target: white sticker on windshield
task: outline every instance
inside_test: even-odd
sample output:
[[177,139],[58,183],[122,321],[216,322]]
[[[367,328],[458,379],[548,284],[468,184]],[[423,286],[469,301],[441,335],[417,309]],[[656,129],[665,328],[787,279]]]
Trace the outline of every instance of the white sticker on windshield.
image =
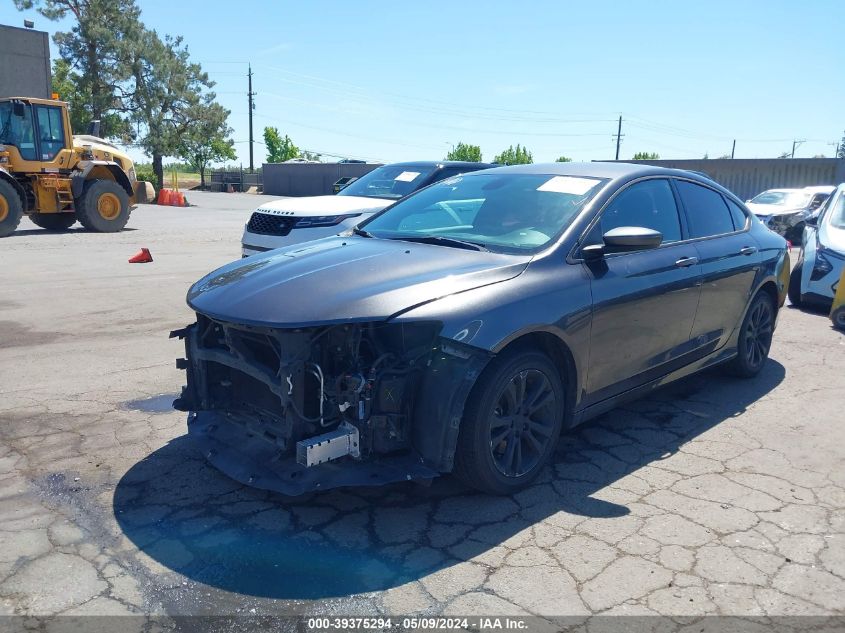
[[420,172],[405,171],[395,177],[395,181],[407,182],[411,182],[417,178],[420,174]]
[[577,195],[583,195],[599,182],[593,179],[564,176],[556,176],[551,178],[536,189],[539,191],[544,191]]

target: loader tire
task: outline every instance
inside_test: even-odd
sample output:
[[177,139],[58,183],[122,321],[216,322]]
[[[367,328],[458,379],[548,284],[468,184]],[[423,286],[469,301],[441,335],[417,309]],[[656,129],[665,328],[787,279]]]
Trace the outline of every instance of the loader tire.
[[28,216],[31,221],[38,226],[45,229],[55,231],[64,231],[71,227],[76,221],[76,216],[72,213],[33,213]]
[[128,193],[117,183],[110,180],[95,180],[86,183],[82,194],[76,203],[76,215],[81,224],[89,231],[110,233],[120,231],[126,226],[131,212]]
[[0,180],[0,237],[5,237],[12,234],[19,225],[23,212],[23,205],[18,193],[13,186],[4,180]]

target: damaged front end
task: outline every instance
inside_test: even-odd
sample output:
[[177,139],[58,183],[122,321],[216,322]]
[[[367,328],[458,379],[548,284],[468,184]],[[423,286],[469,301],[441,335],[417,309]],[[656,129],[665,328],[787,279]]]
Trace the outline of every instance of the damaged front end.
[[187,385],[173,407],[188,412],[188,433],[195,437],[208,460],[227,475],[248,485],[294,495],[312,490],[354,485],[370,485],[402,480],[431,478],[451,468],[463,406],[470,389],[489,356],[484,352],[439,340],[439,324],[370,322],[290,329],[247,326],[215,320],[200,314],[196,323],[170,334],[185,339],[186,358],[177,361],[177,367],[187,370]]

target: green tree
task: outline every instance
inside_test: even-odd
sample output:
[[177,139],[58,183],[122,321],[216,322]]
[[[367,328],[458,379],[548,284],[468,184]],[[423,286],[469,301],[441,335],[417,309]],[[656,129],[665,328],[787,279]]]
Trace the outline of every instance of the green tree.
[[573,159],[569,157],[564,156],[560,156],[554,161],[557,162],[563,163],[568,162],[572,162]]
[[837,149],[836,158],[845,158],[845,134],[844,134],[838,145]]
[[265,127],[263,135],[266,149],[268,153],[267,160],[268,163],[280,163],[295,158],[300,157],[301,153],[299,149],[295,146],[290,138],[286,134],[283,139],[276,127]]
[[[69,32],[57,32],[53,38],[59,50],[60,58],[68,64],[67,73],[59,81],[72,80],[75,87],[70,94],[75,96],[75,130],[82,133],[92,119],[101,120],[101,135],[112,138],[129,136],[130,129],[126,114],[130,108],[127,102],[126,82],[129,77],[129,60],[131,50],[135,47],[143,27],[139,19],[140,11],[133,0],[13,0],[19,10],[35,9],[49,20],[73,19],[74,23]],[[59,72],[65,72],[66,68],[60,67]]]
[[508,165],[525,164],[533,163],[533,154],[525,148],[517,144],[516,147],[512,146],[505,150],[494,158],[494,162]]
[[214,102],[215,94],[207,90],[214,85],[199,65],[190,61],[187,48],[183,46],[181,37],[174,38],[167,36],[162,40],[155,31],[144,30],[134,51],[131,63],[132,84],[131,88],[132,120],[138,131],[138,143],[151,158],[158,187],[163,185],[163,157],[168,156],[177,156],[180,152],[182,138],[198,124],[208,117],[208,110]]
[[194,122],[181,138],[178,155],[187,162],[190,167],[200,173],[201,181],[201,188],[205,189],[205,173],[210,164],[237,158],[233,142],[228,136],[233,132],[226,122],[230,112],[215,102],[208,105],[196,105],[190,115]]
[[652,152],[653,153],[645,152],[638,152],[633,156],[633,160],[655,160],[659,159],[659,154]]
[[455,161],[482,162],[482,154],[480,146],[460,142],[448,152],[444,160]]
[[310,161],[321,162],[321,154],[316,153],[305,150],[300,150],[299,157],[303,158]]

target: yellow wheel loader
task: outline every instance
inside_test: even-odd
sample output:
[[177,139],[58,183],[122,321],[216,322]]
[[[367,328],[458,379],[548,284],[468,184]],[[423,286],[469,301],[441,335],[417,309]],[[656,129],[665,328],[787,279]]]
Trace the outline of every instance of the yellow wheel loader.
[[23,215],[27,215],[37,225],[46,229],[65,230],[78,221],[88,230],[99,232],[118,232],[126,226],[131,212],[137,202],[146,202],[147,183],[137,180],[132,160],[115,146],[98,137],[72,134],[67,103],[57,100],[13,97],[0,99],[0,237],[8,236],[15,231]]

